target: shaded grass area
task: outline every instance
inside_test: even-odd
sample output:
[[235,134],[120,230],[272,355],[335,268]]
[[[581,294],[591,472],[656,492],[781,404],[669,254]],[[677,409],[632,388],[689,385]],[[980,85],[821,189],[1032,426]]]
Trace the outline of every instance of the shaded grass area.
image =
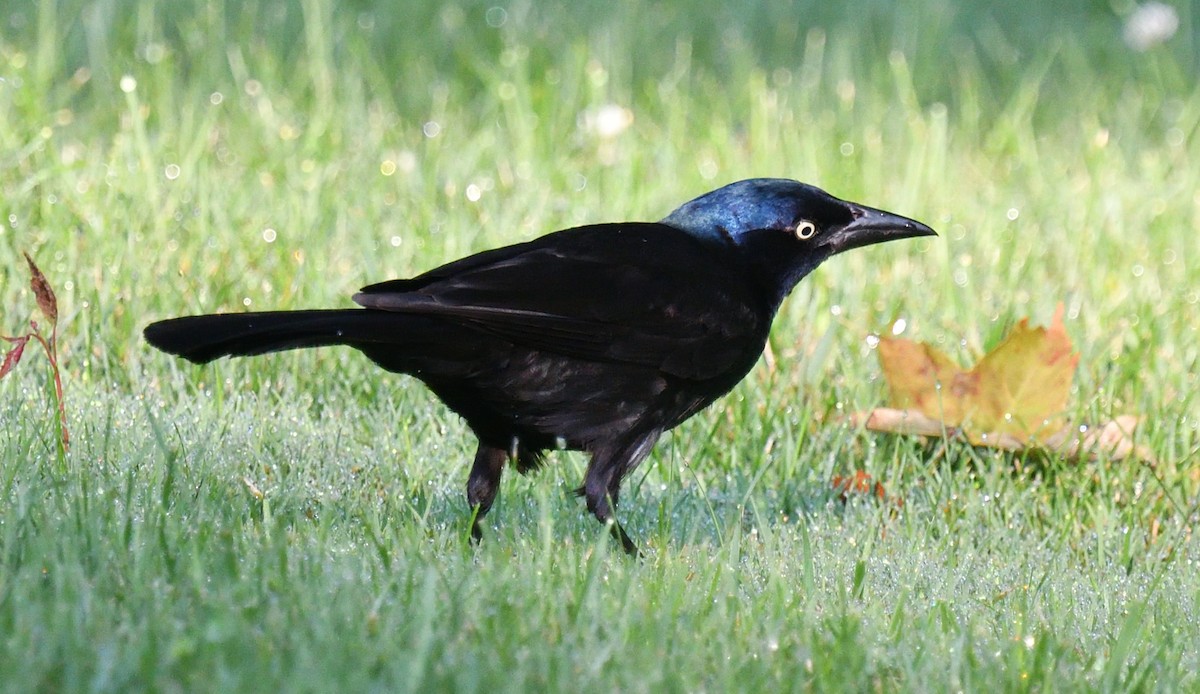
[[[1139,54],[1120,41],[1121,14],[1104,5],[1050,2],[1029,11],[929,0],[897,14],[888,2],[637,5],[292,3],[38,2],[0,9],[0,298],[4,332],[15,332],[32,307],[19,251],[31,250],[59,292],[73,450],[59,459],[40,364],[32,358],[0,386],[0,671],[9,690],[66,689],[620,689],[1191,689],[1197,668],[1196,491],[1200,188],[1197,17],[1181,5],[1179,33],[1164,46]],[[943,236],[839,257],[805,281],[782,309],[771,344],[774,366],[761,365],[728,397],[668,437],[630,481],[620,517],[649,550],[644,563],[623,560],[571,495],[585,460],[563,452],[536,478],[506,478],[485,545],[470,548],[461,489],[472,447],[468,431],[412,380],[382,375],[357,355],[331,349],[194,368],[146,350],[139,332],[149,320],[185,312],[343,305],[358,286],[580,222],[660,218],[678,203],[732,179],[783,174],[930,222]],[[1084,422],[1136,411],[1158,465],[1030,459],[850,431],[839,416],[877,404],[884,395],[867,337],[904,316],[910,334],[967,359],[993,345],[1020,316],[1046,321],[1060,300],[1081,358],[1071,417]],[[840,502],[828,480],[861,468],[905,503]],[[600,107],[616,105],[633,118],[625,131],[608,137],[591,128]]]

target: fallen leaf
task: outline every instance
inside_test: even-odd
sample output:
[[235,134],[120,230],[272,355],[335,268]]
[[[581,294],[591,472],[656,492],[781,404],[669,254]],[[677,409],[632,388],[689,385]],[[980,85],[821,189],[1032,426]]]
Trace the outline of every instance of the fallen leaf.
[[872,495],[880,501],[885,502],[889,501],[901,508],[904,504],[903,499],[888,496],[882,483],[876,481],[868,474],[861,470],[857,470],[850,476],[834,475],[831,482],[833,488],[838,491],[842,502],[847,502],[851,495]]
[[873,431],[927,437],[964,439],[972,444],[1011,451],[1042,450],[1077,459],[1105,457],[1113,460],[1132,458],[1154,463],[1152,451],[1135,442],[1134,433],[1140,418],[1126,414],[1096,426],[1070,424],[1064,418],[1074,374],[1080,357],[1074,350],[1062,320],[1063,308],[1060,303],[1049,326],[1030,328],[1028,319],[1022,319],[995,349],[982,357],[972,369],[962,370],[953,360],[933,346],[903,339],[881,337],[878,351],[892,406],[850,416],[851,423]]
[[1013,436],[1024,442],[1033,437],[1057,432],[1066,425],[1062,415],[1066,408],[1075,369],[1079,360],[1079,353],[1072,353],[1072,346],[1062,321],[1063,306],[1059,304],[1049,327],[1030,328],[1028,318],[1022,319],[1002,343],[980,360],[973,370],[978,376],[980,387],[974,402],[973,423],[980,431]]
[[1103,455],[1111,459],[1125,459],[1131,457],[1153,463],[1154,457],[1147,447],[1135,443],[1134,433],[1140,421],[1139,417],[1132,415],[1121,415],[1099,426],[1066,427],[1046,441],[1046,447],[1051,448],[1068,457],[1084,457],[1095,458]]
[[899,410],[916,411],[940,423],[939,428],[961,429],[972,442],[978,444],[994,443],[997,437],[1006,442],[1015,439],[1018,445],[1059,431],[1065,424],[1063,417],[1079,355],[1074,352],[1062,321],[1063,308],[1060,304],[1049,327],[1030,328],[1028,319],[1022,319],[1001,344],[985,356],[971,369],[963,370],[952,359],[931,345],[895,338],[881,338],[878,349],[882,369],[890,390],[892,407]]
[[[1140,418],[1132,415],[1123,415],[1098,426],[1085,426],[1068,425],[1043,440],[1035,442],[1023,442],[1012,435],[997,433],[986,436],[983,444],[973,443],[999,449],[1014,451],[1041,450],[1058,453],[1067,458],[1082,459],[1096,459],[1102,455],[1114,461],[1132,458],[1152,463],[1156,461],[1149,449],[1135,442],[1134,433]],[[884,433],[921,436],[927,438],[969,438],[959,429],[951,427],[918,411],[880,407],[865,413],[857,413],[850,416],[848,421],[853,426],[862,426],[869,430]]]
[[1154,464],[1152,450],[1135,442],[1134,434],[1140,418],[1127,414],[1097,426],[1069,424],[1064,414],[1080,353],[1074,352],[1063,323],[1060,303],[1048,328],[1031,328],[1026,317],[993,349],[969,370],[963,370],[937,348],[917,342],[882,337],[878,351],[894,407],[878,407],[869,412],[850,415],[851,424],[875,431],[930,438],[961,438],[975,445],[1006,450],[1044,450],[1074,459],[1095,459],[1102,455],[1112,460],[1137,459]]
[[882,338],[878,346],[879,358],[891,392],[891,403],[895,408],[912,409],[933,414],[946,422],[961,422],[964,416],[963,406],[968,400],[968,396],[977,390],[977,379],[963,372],[947,355],[927,344],[904,339]]

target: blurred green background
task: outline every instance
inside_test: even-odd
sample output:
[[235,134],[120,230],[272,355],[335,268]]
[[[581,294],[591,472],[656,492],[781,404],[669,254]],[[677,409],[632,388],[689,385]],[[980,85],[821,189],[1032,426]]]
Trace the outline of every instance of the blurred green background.
[[[0,8],[0,332],[19,335],[36,310],[21,252],[31,252],[59,294],[62,362],[73,448],[59,453],[44,361],[32,349],[0,387],[0,687],[8,690],[429,689],[725,690],[1194,689],[1200,601],[1196,564],[1200,259],[1200,13],[1195,3],[1069,2],[424,3],[18,0]],[[413,380],[383,374],[349,350],[322,350],[193,367],[148,349],[139,332],[151,320],[192,312],[344,306],[357,287],[579,223],[659,219],[680,203],[726,182],[753,176],[787,176],[930,223],[942,236],[834,258],[800,285],[777,319],[770,354],[733,393],[668,437],[630,483],[620,515],[650,554],[642,564],[610,556],[606,537],[570,495],[586,461],[561,453],[534,479],[506,478],[487,543],[469,548],[461,489],[472,448],[469,432]],[[1068,417],[1092,425],[1127,412],[1143,417],[1138,436],[1158,464],[1021,455],[867,434],[842,419],[886,398],[870,337],[904,319],[904,335],[932,342],[969,364],[1024,316],[1044,325],[1060,302],[1081,360]],[[838,499],[829,479],[864,469],[905,506]]]

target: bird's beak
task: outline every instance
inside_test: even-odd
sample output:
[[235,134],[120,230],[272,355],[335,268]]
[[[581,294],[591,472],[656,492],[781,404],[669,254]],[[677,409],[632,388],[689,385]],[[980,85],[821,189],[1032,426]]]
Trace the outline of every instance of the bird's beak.
[[924,236],[936,235],[935,231],[921,222],[882,210],[855,204],[849,204],[855,219],[847,225],[827,236],[824,245],[828,246],[833,254],[860,247],[893,240]]

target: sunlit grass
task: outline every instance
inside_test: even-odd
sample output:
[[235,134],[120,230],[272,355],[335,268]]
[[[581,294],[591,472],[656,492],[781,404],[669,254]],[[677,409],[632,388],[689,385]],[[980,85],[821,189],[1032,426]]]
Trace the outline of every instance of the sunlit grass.
[[[33,308],[20,251],[30,250],[60,294],[63,369],[73,442],[67,474],[55,467],[54,407],[43,397],[44,365],[31,354],[0,387],[0,677],[6,689],[297,689],[870,690],[1195,688],[1200,601],[1196,562],[1200,259],[1200,98],[1194,10],[1181,6],[1176,36],[1142,53],[1121,41],[1121,14],[1067,2],[1013,10],[930,0],[898,12],[885,2],[635,5],[284,3],[83,2],[41,0],[0,10],[0,332],[17,332]],[[931,223],[941,237],[868,249],[834,259],[804,281],[781,311],[772,339],[773,369],[762,363],[729,397],[669,435],[629,481],[619,516],[648,549],[645,562],[626,561],[572,495],[586,460],[562,452],[535,478],[506,477],[482,547],[469,547],[462,489],[473,444],[464,426],[414,381],[384,374],[350,351],[324,350],[194,367],[148,349],[139,334],[149,320],[198,311],[345,306],[358,286],[582,222],[659,219],[679,203],[733,179],[785,175]],[[907,332],[969,362],[1026,315],[1044,324],[1061,301],[1080,358],[1071,418],[1091,422],[1135,412],[1157,466],[1099,460],[1085,465],[870,435],[847,427],[840,415],[877,405],[885,395],[868,337],[905,317]],[[838,500],[831,477],[864,469],[904,504]]]

